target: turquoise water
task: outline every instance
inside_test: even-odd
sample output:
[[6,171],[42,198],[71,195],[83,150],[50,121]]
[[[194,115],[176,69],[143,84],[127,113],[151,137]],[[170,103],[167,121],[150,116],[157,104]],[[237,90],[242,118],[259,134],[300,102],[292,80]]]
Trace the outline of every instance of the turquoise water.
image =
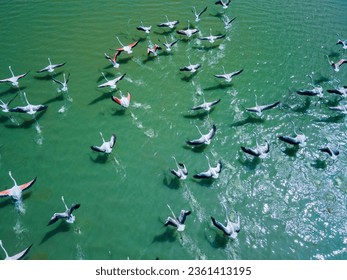
[[[8,171],[21,184],[37,177],[35,185],[23,194],[22,210],[9,198],[0,198],[0,238],[10,255],[33,243],[28,259],[223,259],[347,259],[346,192],[347,177],[343,172],[347,166],[344,116],[327,108],[345,102],[325,90],[347,83],[346,68],[334,73],[327,61],[327,54],[333,61],[346,56],[346,52],[336,42],[338,32],[343,39],[347,39],[347,2],[343,0],[317,1],[261,1],[237,0],[226,11],[209,1],[150,1],[0,1],[0,79],[10,77],[9,65],[16,75],[30,71],[20,82],[20,90],[0,83],[0,99],[6,102],[19,93],[10,106],[23,106],[25,92],[31,104],[48,104],[48,109],[34,117],[18,113],[0,114],[0,191],[13,186]],[[165,15],[171,20],[180,19],[177,29],[186,28],[189,21],[200,30],[199,36],[226,34],[226,38],[213,44],[198,41],[195,36],[190,40],[155,25],[166,20]],[[226,210],[233,221],[237,210],[241,219],[241,230],[236,240],[231,240],[211,225],[210,215],[224,223]],[[187,219],[185,231],[181,234],[162,225],[170,214],[167,203],[177,215],[182,208],[193,211]],[[55,71],[54,77],[61,81],[64,73],[71,73],[68,93],[61,93],[49,74],[35,72],[48,64],[48,57],[55,63],[67,63]],[[61,195],[67,204],[80,203],[74,225],[62,221],[47,227],[51,214],[64,210]],[[124,45],[140,40],[130,56],[123,52],[119,57],[120,69],[113,69],[103,55],[120,46],[116,35]],[[202,149],[193,149],[184,142],[199,136],[196,126],[206,133],[213,124],[217,125],[217,133],[210,145]],[[224,163],[219,179],[211,181],[196,180],[191,176],[208,168],[206,155],[213,166],[219,159]],[[270,142],[270,153],[266,159],[256,160],[242,153],[240,146],[253,147],[266,139]],[[293,135],[294,126],[308,137],[307,146],[295,150],[277,139],[279,135]],[[90,145],[101,145],[100,131],[108,139],[114,132],[118,140],[111,155],[104,157],[91,150]],[[170,54],[162,50],[156,58],[147,57],[147,44],[165,42],[165,35],[168,41],[180,38]],[[298,96],[296,90],[311,87],[309,75],[324,88],[324,98]],[[282,105],[265,112],[259,119],[244,109],[255,105],[256,99],[260,105],[280,100]],[[169,170],[176,167],[172,156],[185,163],[189,172],[188,180],[176,181]],[[204,101],[210,101],[220,98],[221,102],[208,114],[193,113],[190,108]],[[96,88],[104,81],[102,72],[109,78],[127,73],[114,90]],[[340,146],[340,154],[335,162],[318,149],[327,143]],[[129,91],[132,97],[130,107],[123,111],[110,97],[125,95]],[[223,73],[223,66],[227,72],[245,69],[229,84],[212,76]],[[203,65],[194,76],[180,72],[179,68],[190,63]],[[193,5],[198,11],[208,6],[199,23],[194,22]],[[135,28],[142,22],[153,27],[149,36]],[[224,28],[224,17],[237,18],[229,28]]]

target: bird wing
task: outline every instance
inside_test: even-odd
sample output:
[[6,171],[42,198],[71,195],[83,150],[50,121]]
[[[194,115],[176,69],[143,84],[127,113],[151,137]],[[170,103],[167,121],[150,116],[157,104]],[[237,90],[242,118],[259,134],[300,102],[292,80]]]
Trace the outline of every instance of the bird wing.
[[215,169],[216,172],[219,173],[221,172],[223,165],[221,161],[222,160],[219,160],[216,168]]
[[36,180],[36,176],[34,179],[26,183],[19,186],[19,187],[21,190],[22,191],[29,189],[31,187],[32,187]]
[[69,217],[75,209],[76,211],[79,207],[80,209],[80,204],[72,204],[72,205],[69,209],[67,214],[68,214]]
[[208,171],[198,173],[198,174],[193,175],[194,178],[198,179],[211,178],[212,174],[210,170],[206,170]]
[[113,96],[111,97],[113,101],[120,105],[121,105],[121,101],[120,98],[116,97],[117,96]]
[[332,93],[339,94],[337,95],[342,95],[342,92],[340,90],[336,89],[328,89],[327,92]]
[[182,176],[182,174],[178,171],[180,170],[177,171],[172,169],[172,170],[169,171],[178,178],[181,178]]
[[171,217],[168,217],[164,225],[166,226],[170,225],[176,227],[178,227],[179,226],[177,221]]
[[211,215],[211,218],[213,225],[224,232],[224,234],[229,235],[230,235],[230,233],[228,229],[222,224],[214,218]]
[[299,90],[295,92],[298,93],[296,94],[307,96],[313,96],[317,95],[317,92],[316,92],[312,90]]
[[184,29],[180,30],[175,31],[179,34],[183,35],[187,35],[187,34],[186,30],[182,30]]
[[137,41],[133,43],[128,45],[130,48],[133,48],[138,44],[140,40]]
[[64,63],[56,64],[52,65],[52,68],[57,68],[65,65],[65,61]]
[[26,113],[28,108],[28,106],[17,106],[17,107],[9,109],[9,112],[13,112]]
[[241,147],[241,148],[244,152],[253,156],[259,157],[258,156],[260,155],[258,151],[255,149],[250,148],[242,146]]
[[243,72],[243,69],[241,69],[241,70],[230,73],[231,77],[235,76]]
[[192,140],[189,140],[185,143],[192,145],[199,145],[203,144],[205,140],[203,136],[200,137],[200,138]]
[[92,146],[91,145],[91,149],[98,152],[104,152],[104,148],[103,150],[100,146],[94,146],[96,145]]
[[198,17],[200,17],[207,9],[207,5],[199,14],[198,12]]
[[182,163],[178,163],[179,166],[182,171],[186,176],[188,173],[186,166]]
[[123,74],[117,78],[116,77],[116,82],[118,82],[123,79],[126,74],[125,72],[124,74]]
[[47,66],[43,68],[35,72],[40,73],[46,71],[49,69],[49,66]]
[[209,140],[213,138],[216,132],[216,127],[217,126],[213,125],[209,132],[206,136]]
[[182,209],[178,218],[179,223],[184,224],[185,221],[187,216],[191,214],[191,211],[183,210]]
[[30,246],[26,248],[22,251],[10,257],[11,260],[19,260],[25,257],[31,248],[32,247],[32,243]]
[[10,193],[11,189],[6,189],[8,190],[4,190],[0,192],[0,197],[6,197],[10,195]]
[[281,102],[279,101],[275,102],[274,103],[260,106],[260,109],[261,111],[270,109],[275,107]]
[[114,134],[113,133],[109,142],[110,143],[110,147],[113,148],[114,144],[115,146],[116,140],[116,135]]
[[191,68],[188,66],[183,66],[185,67],[180,67],[180,69],[178,70],[183,71],[191,71]]
[[56,222],[61,218],[67,218],[67,216],[68,216],[66,212],[62,212],[64,213],[54,213],[49,222],[48,225],[50,225]]
[[279,136],[279,139],[285,142],[293,145],[297,145],[300,144],[300,141],[299,141],[295,138],[288,136]]
[[226,78],[225,74],[218,74],[213,76],[217,77],[215,78]]
[[209,102],[208,101],[208,106],[211,107],[217,104],[221,101],[221,99],[217,99],[217,100]]
[[34,105],[33,104],[32,109],[37,112],[42,111],[47,109],[49,107],[46,105]]
[[64,84],[64,83],[54,78],[52,78],[53,81],[63,86]]
[[17,80],[18,79],[25,77],[29,72],[28,70],[26,73],[16,76]]

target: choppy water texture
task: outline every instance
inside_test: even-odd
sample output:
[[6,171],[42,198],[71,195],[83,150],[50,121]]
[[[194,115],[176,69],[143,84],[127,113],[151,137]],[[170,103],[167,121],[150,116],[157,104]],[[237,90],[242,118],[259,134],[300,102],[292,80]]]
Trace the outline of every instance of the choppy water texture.
[[[345,103],[343,98],[327,93],[327,89],[347,84],[347,66],[343,65],[339,72],[334,72],[326,59],[337,60],[347,56],[341,46],[336,44],[338,32],[343,40],[347,38],[347,2],[343,0],[275,1],[234,0],[227,11],[209,1],[0,1],[0,79],[10,77],[9,65],[16,74],[31,71],[20,82],[20,90],[0,83],[0,99],[6,102],[19,94],[9,107],[25,105],[24,91],[31,103],[48,105],[48,109],[34,117],[18,113],[0,114],[0,191],[13,185],[8,172],[21,184],[37,177],[35,185],[23,194],[22,209],[18,210],[15,203],[7,198],[0,198],[0,238],[10,255],[33,243],[28,259],[309,259],[346,259],[347,241],[346,207],[347,179],[345,172],[347,161],[345,116],[327,107]],[[239,212],[241,219],[241,230],[236,240],[227,239],[212,225],[210,215],[224,223],[226,212],[233,220]],[[64,210],[62,194],[67,204],[80,203],[74,225],[62,221],[47,227],[51,214]],[[166,14],[170,20],[180,20],[177,29],[186,28],[189,21],[201,31],[190,40],[155,25],[166,20]],[[61,81],[64,73],[71,73],[68,93],[61,92],[49,74],[35,72],[48,64],[48,57],[55,63],[67,62],[52,75]],[[187,218],[185,231],[181,234],[162,225],[170,214],[167,203],[177,215],[181,209],[191,210],[192,214]],[[218,128],[212,143],[203,149],[191,149],[184,141],[199,136],[196,126],[203,132],[207,132],[213,123]],[[113,49],[120,47],[116,35],[124,45],[141,39],[130,56],[123,52],[119,57],[120,69],[114,69],[104,57],[104,52],[113,55]],[[213,165],[220,159],[224,167],[218,179],[206,182],[192,178],[195,173],[207,170],[206,155]],[[118,141],[111,155],[104,157],[91,150],[90,145],[101,145],[100,131],[108,139],[115,132]],[[270,155],[261,161],[241,152],[240,146],[252,147],[266,140],[270,143]],[[294,129],[308,137],[306,147],[295,149],[277,139],[279,135],[293,135]],[[156,58],[146,55],[148,45],[176,39],[181,39],[168,54],[163,49]],[[265,112],[260,119],[244,109],[254,106],[256,101],[261,105],[281,100],[280,106]],[[323,98],[299,96],[294,91],[311,87],[311,79],[324,88]],[[187,166],[189,173],[188,179],[181,182],[175,179],[169,170],[176,167],[172,156]],[[221,102],[208,114],[193,113],[190,108],[204,101],[210,101],[221,98]],[[102,72],[109,78],[127,73],[114,90],[96,88],[104,81]],[[317,149],[328,143],[340,147],[340,156],[334,161]],[[111,100],[111,96],[125,95],[129,91],[132,97],[130,107],[124,110]],[[223,67],[228,72],[244,69],[229,85],[212,75],[223,73]],[[195,37],[206,36],[212,34],[226,34],[225,38],[213,44],[198,41]],[[203,64],[195,76],[180,72],[179,68],[190,63]],[[200,21],[195,23],[192,8],[201,9],[208,6]],[[142,22],[153,27],[149,36],[135,28]],[[223,21],[226,17],[235,19],[230,27],[225,28]]]

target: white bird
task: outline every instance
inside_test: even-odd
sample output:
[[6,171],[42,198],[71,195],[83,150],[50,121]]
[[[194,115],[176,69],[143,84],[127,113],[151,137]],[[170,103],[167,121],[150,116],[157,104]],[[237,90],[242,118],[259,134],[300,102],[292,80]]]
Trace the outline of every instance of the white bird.
[[48,57],[49,65],[37,71],[39,73],[47,71],[50,73],[54,72],[55,68],[61,67],[61,66],[65,65],[65,61],[64,63],[56,64],[52,64],[50,58],[49,59]]
[[101,132],[100,131],[100,135],[101,137],[103,142],[101,146],[91,146],[91,149],[98,152],[104,152],[102,153],[110,154],[112,152],[112,148],[113,148],[116,142],[116,135],[114,134],[113,133],[109,141],[105,141]]
[[63,212],[58,213],[54,213],[50,219],[47,225],[50,225],[56,222],[60,219],[64,219],[69,223],[74,223],[75,219],[75,217],[72,213],[73,211],[78,209],[80,206],[80,204],[72,204],[70,208],[68,208],[64,200],[64,199],[63,195],[61,198],[66,210]]
[[149,34],[151,30],[151,26],[144,26],[143,22],[141,20],[141,25],[136,27],[137,30],[143,31],[147,34]]
[[187,178],[188,172],[186,166],[182,163],[178,163],[175,157],[173,155],[172,159],[173,158],[176,164],[177,170],[172,169],[170,170],[172,174],[176,176],[177,178],[181,180],[185,180]]
[[2,191],[0,191],[0,197],[11,197],[15,200],[17,200],[17,201],[21,199],[21,196],[22,192],[32,187],[36,180],[36,178],[24,184],[18,186],[16,181],[13,177],[11,171],[9,171],[9,175],[12,180],[14,184],[13,187],[10,188]]
[[335,44],[341,44],[343,49],[347,49],[347,39],[345,40],[338,39],[337,43]]
[[61,91],[65,92],[68,91],[68,84],[70,76],[70,72],[68,75],[67,80],[64,72],[63,74],[64,80],[62,81],[56,80],[58,79],[52,78],[52,79],[55,83],[60,84],[62,86]]
[[319,85],[316,85],[314,84],[312,75],[307,75],[309,76],[311,80],[311,85],[314,87],[310,89],[297,90],[296,93],[300,95],[307,96],[312,96],[323,97],[323,87]]
[[296,145],[303,147],[306,146],[307,137],[302,133],[302,134],[297,134],[294,127],[294,132],[295,136],[294,137],[288,136],[279,136],[278,138],[283,141],[289,144],[297,146]]
[[127,45],[123,45],[119,39],[120,38],[116,37],[118,41],[122,46],[121,48],[117,48],[116,51],[120,51],[120,52],[124,51],[128,53],[129,54],[133,53],[132,52],[132,50],[139,42],[139,40],[131,44]]
[[197,71],[200,67],[201,69],[201,64],[197,63],[198,64],[191,64],[190,60],[188,57],[189,63],[189,65],[181,67],[180,68],[179,70],[181,71],[185,71],[193,73]]
[[192,28],[191,30],[190,26],[190,22],[188,19],[188,25],[187,29],[181,29],[176,31],[178,34],[186,36],[189,38],[194,34],[199,32],[200,31],[196,28]]
[[167,42],[167,39],[166,42],[162,43],[165,47],[166,49],[166,51],[170,52],[173,45],[174,46],[179,40],[177,39],[171,42]]
[[202,134],[198,127],[196,126],[201,136],[200,138],[192,140],[189,140],[186,142],[187,144],[195,146],[205,144],[205,145],[209,145],[211,143],[211,139],[215,136],[216,131],[216,127],[217,126],[213,125],[209,132],[206,134]]
[[155,44],[153,45],[149,45],[149,47],[147,49],[147,55],[153,54],[153,56],[157,56],[158,54],[158,52],[157,51],[162,49],[159,45]]
[[277,101],[273,103],[265,105],[258,105],[256,100],[256,106],[252,107],[246,108],[247,111],[252,112],[259,116],[261,116],[263,111],[271,109],[275,107],[279,104],[280,104],[280,101]]
[[37,105],[33,105],[29,103],[27,99],[26,94],[27,93],[23,92],[24,97],[27,104],[26,106],[18,106],[14,108],[9,109],[9,112],[13,112],[26,113],[30,115],[34,115],[36,113],[40,111],[46,110],[48,107],[47,105],[43,105],[41,104]]
[[216,179],[220,176],[219,175],[222,170],[222,162],[219,160],[216,166],[217,167],[212,167],[210,164],[209,158],[206,156],[208,163],[209,168],[207,171],[201,172],[192,176],[197,179],[207,179],[211,178]]
[[212,35],[212,32],[210,28],[210,34],[209,36],[199,37],[198,38],[199,40],[203,40],[207,41],[212,44],[213,43],[217,40],[220,39],[225,38],[226,35],[225,34],[219,35]]
[[264,158],[268,155],[270,148],[269,144],[267,140],[265,140],[265,144],[264,145],[260,145],[257,143],[255,148],[252,148],[241,146],[241,149],[246,153],[251,155],[255,157]]
[[203,13],[207,10],[207,5],[203,10],[198,13],[197,12],[195,7],[194,6],[192,12],[194,13],[195,17],[195,21],[198,22],[200,21],[200,18]]
[[3,113],[4,112],[6,113],[9,112],[10,108],[9,107],[10,103],[18,96],[18,94],[8,102],[6,104],[4,101],[0,100],[0,107]]
[[340,106],[329,107],[330,110],[341,112],[343,114],[347,114],[347,105],[338,105]]
[[217,5],[218,4],[222,6],[224,8],[222,9],[227,9],[229,5],[231,2],[231,0],[227,0],[225,3],[223,0],[218,0],[220,1],[216,1],[215,4]]
[[12,256],[9,256],[7,252],[3,246],[2,240],[0,240],[0,245],[4,252],[6,256],[4,260],[19,260],[25,257],[31,248],[33,246],[31,245],[20,252]]
[[183,210],[182,209],[178,218],[177,218],[169,205],[167,205],[171,212],[173,216],[174,217],[169,216],[166,220],[165,224],[163,225],[167,226],[170,225],[175,227],[178,229],[176,230],[180,232],[184,231],[185,227],[184,222],[185,224],[186,217],[191,214],[191,211]]
[[17,88],[19,85],[19,81],[18,83],[19,79],[20,79],[26,76],[29,72],[29,71],[23,74],[15,76],[11,68],[11,66],[9,66],[9,69],[12,75],[12,77],[4,79],[2,79],[1,78],[0,83],[8,82],[12,84],[12,86],[16,86]]
[[201,109],[205,111],[210,111],[212,108],[213,107],[221,101],[221,99],[218,99],[210,102],[206,102],[205,99],[203,103],[198,105],[191,108],[191,110],[199,110]]
[[233,239],[235,239],[240,230],[240,217],[238,213],[237,215],[237,221],[235,222],[231,222],[228,217],[226,217],[227,223],[228,224],[224,225],[220,222],[215,219],[215,218],[211,216],[211,219],[214,226],[221,230],[224,234]]
[[339,86],[333,89],[328,89],[327,92],[332,93],[338,94],[339,95],[343,97],[347,97],[347,86],[343,86],[341,87]]
[[120,51],[116,51],[113,57],[113,58],[108,55],[109,54],[104,53],[105,58],[110,61],[110,62],[114,68],[119,68],[120,64],[119,66],[119,63],[117,63],[117,59],[118,55],[122,52]]
[[330,60],[329,59],[329,63],[335,72],[339,72],[340,68],[343,64],[347,63],[347,59],[341,59],[337,62],[334,62]]
[[105,83],[98,85],[98,88],[109,87],[112,89],[115,89],[117,86],[116,85],[119,81],[123,79],[126,74],[122,74],[122,75],[111,80],[108,80],[102,71],[102,74],[106,81]]
[[173,29],[179,22],[178,20],[170,21],[169,20],[167,16],[166,15],[167,22],[163,22],[158,24],[157,26],[160,27],[170,27],[168,28]]
[[228,28],[236,18],[237,17],[235,17],[231,19],[229,19],[229,17],[225,15],[223,19],[223,21],[225,28]]
[[216,78],[220,78],[225,79],[226,82],[231,82],[234,76],[238,75],[243,72],[243,69],[229,73],[226,73],[224,68],[223,66],[223,70],[224,74],[220,74],[214,75]]
[[115,96],[113,96],[111,97],[113,101],[120,105],[124,108],[128,108],[130,104],[130,102],[131,96],[129,92],[128,91],[127,96],[122,96],[122,94],[120,98],[119,98]]

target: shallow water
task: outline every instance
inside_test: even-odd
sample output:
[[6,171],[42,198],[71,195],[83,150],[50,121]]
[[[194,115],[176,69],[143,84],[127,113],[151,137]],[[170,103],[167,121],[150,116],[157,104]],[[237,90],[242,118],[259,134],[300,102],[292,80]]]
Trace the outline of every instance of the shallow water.
[[[345,40],[347,1],[295,1],[279,3],[267,0],[257,1],[234,1],[226,11],[209,1],[152,1],[111,1],[2,1],[0,5],[0,79],[10,77],[9,65],[16,74],[31,71],[20,82],[20,90],[0,83],[0,99],[7,102],[19,92],[11,107],[25,105],[24,91],[32,104],[46,104],[49,108],[34,117],[18,113],[0,113],[0,165],[1,191],[14,185],[8,174],[10,170],[19,185],[37,177],[35,185],[23,194],[22,211],[18,211],[14,202],[6,198],[0,200],[0,238],[10,254],[34,243],[27,259],[250,259],[347,259],[346,188],[347,178],[343,172],[347,165],[345,138],[346,125],[344,116],[327,108],[345,102],[325,90],[347,83],[346,68],[334,73],[327,61],[327,55],[334,61],[347,55],[337,43],[337,32]],[[188,40],[173,32],[157,27],[157,23],[166,21],[165,14],[171,20],[180,19],[179,28],[187,28],[188,20],[201,31],[198,36],[226,33],[226,38],[211,45],[193,38]],[[240,212],[241,230],[236,240],[230,240],[212,226],[210,216],[225,222],[225,209],[232,220]],[[73,225],[63,221],[46,227],[52,213],[65,210],[61,200],[62,194],[68,205],[81,202],[81,208],[75,211],[76,220]],[[178,216],[180,209],[193,210],[187,219],[185,231],[181,234],[162,225],[170,213],[167,203]],[[67,63],[55,71],[54,77],[63,81],[63,73],[71,73],[68,93],[62,93],[49,74],[35,72],[48,64],[48,57],[55,63]],[[119,56],[120,69],[113,69],[103,55],[120,46],[116,35],[124,45],[141,39],[131,55],[123,53]],[[200,136],[196,126],[205,134],[213,124],[217,125],[217,132],[210,145],[202,149],[191,149],[184,141]],[[195,180],[192,175],[208,168],[206,155],[214,166],[219,159],[224,163],[219,179],[212,181]],[[240,146],[253,147],[266,139],[270,142],[270,154],[266,159],[258,160],[242,153]],[[100,131],[107,140],[114,132],[117,136],[117,143],[111,155],[104,157],[91,150],[90,145],[101,145]],[[307,146],[295,150],[277,139],[279,135],[293,135],[295,130],[308,136]],[[156,58],[147,56],[146,51],[149,43],[168,41],[180,38],[170,54],[162,50]],[[298,96],[294,91],[311,87],[309,75],[324,88],[324,98]],[[186,181],[177,181],[169,171],[176,167],[172,156],[187,166],[190,175]],[[244,108],[271,103],[280,99],[281,105],[264,113],[260,119]],[[127,74],[114,91],[96,88],[104,81],[102,72],[109,78]],[[222,101],[208,114],[193,113],[190,108],[200,103],[218,99]],[[340,156],[334,161],[317,149],[326,144],[340,145]],[[244,69],[229,85],[212,75],[223,73],[223,67],[228,72]],[[132,97],[130,107],[123,111],[110,97],[125,95],[129,91]],[[180,72],[179,68],[190,62],[203,64],[195,75]],[[206,4],[208,8],[197,24],[191,11],[193,6],[200,11]],[[135,29],[142,22],[153,27],[149,36]],[[231,27],[224,28],[224,17],[235,18]]]

